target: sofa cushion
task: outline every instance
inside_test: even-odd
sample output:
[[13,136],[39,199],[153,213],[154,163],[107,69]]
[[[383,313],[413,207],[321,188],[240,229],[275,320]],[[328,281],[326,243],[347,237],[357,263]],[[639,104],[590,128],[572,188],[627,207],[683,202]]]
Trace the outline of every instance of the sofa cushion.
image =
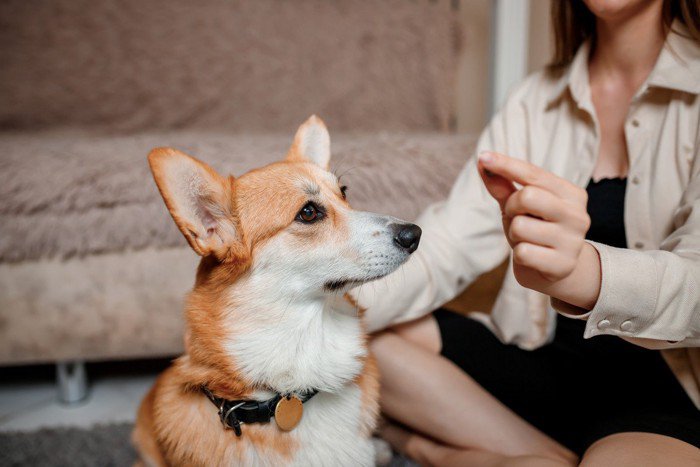
[[[0,154],[3,166],[0,179],[0,263],[49,258],[60,259],[151,247],[160,248],[187,245],[167,213],[148,168],[146,154],[155,146],[173,146],[202,159],[221,173],[236,175],[282,158],[291,142],[291,135],[232,135],[190,131],[174,133],[145,133],[133,136],[109,137],[67,132],[2,134],[0,138]],[[389,214],[411,220],[429,203],[445,196],[453,180],[469,155],[473,144],[472,137],[434,134],[332,134],[333,153],[332,166],[349,187],[349,200],[356,208]]]
[[45,1],[5,0],[0,3],[0,129],[77,126],[113,132],[160,128],[212,128],[230,131],[285,131],[317,111],[337,130],[446,130],[454,103],[454,75],[459,42],[456,2],[423,0],[376,0],[359,2],[351,0],[229,0],[59,0]]

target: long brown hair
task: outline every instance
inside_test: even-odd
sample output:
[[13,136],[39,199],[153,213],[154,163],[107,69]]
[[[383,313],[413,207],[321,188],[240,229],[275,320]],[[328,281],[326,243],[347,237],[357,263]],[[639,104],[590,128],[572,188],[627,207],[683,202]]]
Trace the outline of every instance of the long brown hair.
[[[553,28],[555,45],[554,55],[549,67],[553,70],[561,69],[571,63],[580,45],[586,40],[595,37],[596,18],[582,0],[552,0],[551,7],[551,16]],[[688,28],[689,35],[696,41],[700,41],[700,0],[663,0],[663,22],[665,28],[670,29],[673,21],[677,19]]]

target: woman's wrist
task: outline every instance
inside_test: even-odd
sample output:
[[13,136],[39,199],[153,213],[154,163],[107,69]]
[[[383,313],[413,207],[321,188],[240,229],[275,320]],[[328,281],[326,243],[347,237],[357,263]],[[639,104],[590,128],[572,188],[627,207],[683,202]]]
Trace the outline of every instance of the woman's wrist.
[[568,276],[560,281],[552,284],[551,289],[545,292],[550,296],[564,302],[587,311],[593,309],[598,299],[600,291],[602,278],[600,257],[595,247],[588,242],[585,242],[580,254],[577,264],[573,272]]

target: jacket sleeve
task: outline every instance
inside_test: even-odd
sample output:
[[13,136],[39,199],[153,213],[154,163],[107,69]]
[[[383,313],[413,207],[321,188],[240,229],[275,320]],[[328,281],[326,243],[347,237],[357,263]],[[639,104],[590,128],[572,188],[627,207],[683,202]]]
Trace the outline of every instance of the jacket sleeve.
[[606,334],[618,336],[643,347],[660,349],[664,348],[700,346],[700,174],[700,170],[695,170],[674,217],[674,231],[663,241],[658,250],[650,251],[640,251],[616,248],[592,242],[600,256],[602,279],[599,297],[593,309],[585,313],[568,304],[552,299],[553,307],[567,316],[588,320],[584,336],[589,337]]
[[[370,332],[423,316],[455,297],[481,274],[494,268],[506,258],[509,248],[503,233],[500,212],[497,204],[491,199],[483,185],[476,167],[476,157],[470,157],[457,179],[447,199],[429,206],[416,221],[423,231],[420,247],[401,268],[384,278],[353,290],[351,294],[366,311],[365,319]],[[476,151],[493,150],[503,152],[508,152],[506,118],[502,115],[508,111],[506,106],[503,112],[496,116],[480,137]]]

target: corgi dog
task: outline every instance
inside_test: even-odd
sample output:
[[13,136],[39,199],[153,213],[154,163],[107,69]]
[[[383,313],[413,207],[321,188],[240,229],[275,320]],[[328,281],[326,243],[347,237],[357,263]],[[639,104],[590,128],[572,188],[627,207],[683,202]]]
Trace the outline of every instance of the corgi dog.
[[419,245],[421,228],[391,217],[350,209],[344,188],[329,170],[330,140],[325,124],[314,115],[299,128],[285,159],[236,177],[220,175],[204,163],[175,149],[156,148],[147,156],[156,184],[174,221],[194,251],[201,256],[194,286],[187,298],[185,308],[186,327],[185,352],[158,379],[142,401],[132,437],[143,464],[152,466],[173,465],[237,465],[254,466],[375,465],[371,437],[378,415],[379,375],[368,349],[361,311],[347,293],[351,288],[386,275],[397,269]]

